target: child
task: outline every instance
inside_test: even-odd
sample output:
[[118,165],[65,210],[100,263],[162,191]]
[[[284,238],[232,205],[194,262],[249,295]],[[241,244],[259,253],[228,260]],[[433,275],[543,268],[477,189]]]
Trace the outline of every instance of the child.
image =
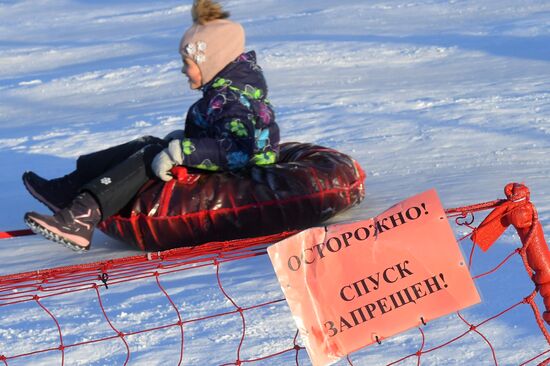
[[148,136],[101,151],[81,156],[77,160],[75,171],[63,177],[51,180],[44,179],[32,172],[26,172],[23,176],[23,182],[30,193],[54,212],[53,216],[30,212],[25,215],[25,222],[34,232],[77,251],[88,251],[95,226],[124,207],[148,180],[157,177],[165,181],[172,179],[170,171],[176,164],[208,171],[236,170],[254,165],[275,164],[278,156],[279,132],[272,107],[267,98],[267,87],[261,69],[256,63],[255,51],[244,53],[245,34],[242,26],[228,19],[229,15],[219,4],[211,0],[195,0],[192,9],[193,24],[185,33],[179,45],[183,63],[182,71],[187,77],[191,89],[200,89],[204,96],[189,108],[184,131],[174,131],[163,139]]

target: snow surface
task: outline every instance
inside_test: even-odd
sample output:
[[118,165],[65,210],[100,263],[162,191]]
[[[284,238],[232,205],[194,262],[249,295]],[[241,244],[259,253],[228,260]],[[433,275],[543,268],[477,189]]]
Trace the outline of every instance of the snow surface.
[[[367,171],[367,198],[361,205],[337,217],[334,221],[370,218],[403,198],[436,187],[446,208],[501,198],[505,183],[524,182],[529,186],[546,234],[550,229],[550,2],[538,0],[315,0],[228,0],[223,3],[246,28],[248,48],[256,50],[266,75],[285,141],[315,142],[352,154]],[[145,135],[161,136],[183,126],[185,111],[199,95],[186,89],[176,48],[183,30],[190,25],[190,1],[127,1],[28,0],[0,2],[0,134],[1,200],[0,230],[21,229],[24,211],[46,210],[26,193],[19,178],[26,169],[51,178],[72,170],[76,156]],[[0,243],[1,275],[139,254],[133,249],[97,233],[89,254],[79,255],[36,237],[4,240]],[[549,348],[526,305],[484,325],[482,331],[495,347],[499,365],[516,365]],[[233,362],[240,337],[240,316],[230,316],[191,324],[186,329],[185,365],[210,365]],[[117,325],[125,329],[145,328],[176,316],[153,282],[109,288],[108,307]],[[0,310],[0,354],[22,353],[38,348],[56,347],[57,330],[37,304]],[[477,280],[484,302],[463,312],[472,323],[491,317],[528,294],[533,288],[517,256],[497,274]],[[257,357],[291,347],[295,326],[284,302],[251,313],[242,358]],[[267,256],[222,266],[222,278],[240,306],[283,297]],[[233,308],[217,290],[214,269],[164,279],[166,286],[188,318]],[[48,304],[60,319],[68,343],[112,333],[103,319],[92,294],[67,297]],[[177,364],[179,331],[175,329],[132,337],[132,365]],[[426,365],[494,365],[490,349],[477,334],[471,333],[459,341],[421,358]],[[412,330],[350,356],[355,365],[382,365],[417,350],[421,341],[419,331]],[[125,360],[125,349],[119,340],[68,350],[66,365],[118,365]],[[493,267],[520,243],[516,235],[509,231],[487,254],[477,254],[472,272],[476,274]],[[465,331],[465,325],[453,315],[430,323],[425,329],[428,349]],[[58,351],[14,362],[9,365],[47,365],[60,363]],[[294,364],[293,354],[263,364]],[[301,364],[307,364],[307,354],[300,352]],[[416,364],[415,358],[401,364]]]

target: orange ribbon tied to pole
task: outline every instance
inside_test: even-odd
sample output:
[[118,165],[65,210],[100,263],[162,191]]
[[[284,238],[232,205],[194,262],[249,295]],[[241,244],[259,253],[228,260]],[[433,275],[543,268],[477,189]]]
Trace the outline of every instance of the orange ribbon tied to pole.
[[537,212],[534,205],[530,200],[530,192],[528,187],[522,184],[512,183],[505,186],[506,199],[496,207],[474,231],[471,238],[483,251],[487,251],[510,224],[516,229],[522,243],[521,254],[526,268],[543,299],[546,310],[543,315],[543,319],[550,325],[550,252],[544,237],[542,226],[539,221]]

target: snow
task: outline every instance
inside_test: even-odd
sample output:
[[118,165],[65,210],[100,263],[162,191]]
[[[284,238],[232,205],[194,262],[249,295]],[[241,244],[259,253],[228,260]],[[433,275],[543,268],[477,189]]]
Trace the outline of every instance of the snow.
[[[522,181],[529,186],[546,234],[550,232],[550,2],[537,0],[301,0],[228,0],[223,3],[246,28],[248,48],[256,50],[270,86],[271,99],[276,107],[284,141],[316,142],[353,155],[367,171],[367,197],[361,205],[333,219],[339,221],[370,218],[402,199],[436,187],[446,208],[501,198],[505,183]],[[52,179],[73,169],[76,156],[144,135],[164,135],[183,126],[185,111],[200,96],[186,89],[177,49],[183,30],[190,25],[190,4],[172,0],[134,1],[21,0],[0,2],[0,144],[1,192],[0,230],[22,229],[24,212],[46,210],[23,189],[19,176],[28,169]],[[91,252],[81,256],[36,237],[3,240],[0,244],[1,275],[134,255],[138,252],[97,232]],[[525,305],[485,325],[482,330],[494,345],[499,365],[517,365],[549,348]],[[129,330],[174,321],[175,313],[153,282],[109,288],[109,309],[117,325]],[[240,317],[236,315],[187,325],[184,365],[233,363],[240,336]],[[56,347],[57,331],[45,313],[35,306],[1,309],[0,354],[21,353],[40,347]],[[484,303],[463,312],[471,322],[484,320],[525,297],[533,288],[516,256],[496,274],[477,280]],[[247,314],[250,326],[241,357],[257,357],[292,346],[295,328],[286,304],[281,303]],[[223,265],[222,277],[239,304],[251,304],[283,297],[266,256]],[[162,279],[188,317],[233,310],[217,289],[213,269]],[[95,295],[83,293],[78,299],[69,297],[47,302],[61,321],[68,343],[111,333],[97,307]],[[177,364],[179,328],[129,337],[133,364]],[[421,358],[426,364],[449,365],[463,364],[494,365],[490,349],[474,332],[461,340]],[[420,333],[414,329],[351,356],[354,364],[382,365],[419,349]],[[119,364],[125,360],[125,346],[118,340],[69,349],[65,357],[69,364]],[[516,235],[508,231],[487,254],[477,253],[472,272],[478,274],[493,267],[520,243]],[[466,330],[464,324],[454,316],[432,322],[425,329],[428,349]],[[59,363],[59,355],[50,353],[30,359],[10,361],[10,365]],[[294,354],[277,359],[277,364],[294,364]],[[307,354],[300,352],[300,364],[307,364]],[[417,359],[408,359],[401,364],[415,364]]]

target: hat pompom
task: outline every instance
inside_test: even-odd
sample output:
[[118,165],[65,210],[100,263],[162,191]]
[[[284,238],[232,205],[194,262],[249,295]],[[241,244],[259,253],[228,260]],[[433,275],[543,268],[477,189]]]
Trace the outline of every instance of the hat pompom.
[[211,21],[219,19],[225,19],[229,17],[231,13],[224,11],[222,7],[218,2],[210,0],[195,0],[191,11],[192,15],[193,22],[203,25]]

